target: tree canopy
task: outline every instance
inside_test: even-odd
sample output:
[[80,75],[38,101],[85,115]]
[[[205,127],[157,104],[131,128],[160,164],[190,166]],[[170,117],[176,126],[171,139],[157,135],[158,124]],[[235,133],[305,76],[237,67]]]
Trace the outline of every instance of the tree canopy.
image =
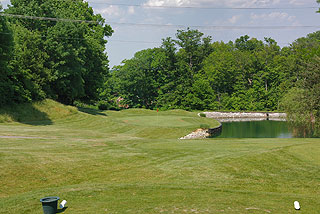
[[125,98],[130,106],[134,107],[143,106],[147,108],[160,108],[169,109],[173,108],[192,109],[250,110],[278,110],[279,101],[290,87],[285,87],[286,83],[292,76],[290,69],[291,57],[284,56],[281,49],[273,39],[267,37],[263,42],[248,36],[242,36],[234,42],[211,42],[211,37],[204,37],[204,34],[196,30],[177,30],[176,39],[168,38],[164,39],[161,47],[141,51],[135,54],[134,58],[124,61],[122,65],[117,67],[112,74],[116,85],[114,89],[116,94]]
[[54,0],[48,0],[44,1],[34,0],[27,1],[19,0],[12,0],[10,7],[4,12],[11,14],[33,17],[48,17],[57,19],[47,20],[10,17],[9,21],[10,28],[13,33],[14,45],[14,53],[10,65],[19,84],[19,96],[23,98],[21,101],[39,100],[46,98],[52,98],[66,104],[71,104],[76,100],[80,100],[88,102],[98,99],[99,91],[108,75],[108,59],[105,53],[105,46],[107,42],[104,38],[111,36],[113,31],[110,26],[105,24],[105,21],[100,14],[94,14],[93,9],[89,7],[88,3],[81,0],[66,1]]
[[[9,65],[10,58],[12,57],[13,41],[12,33],[10,29],[9,28],[8,23],[5,17],[1,16],[0,17],[0,72],[0,106],[13,103],[17,101],[18,97],[16,97],[16,94],[19,90],[19,86],[16,81],[12,73],[12,70]],[[0,3],[0,11],[2,11],[2,7]]]

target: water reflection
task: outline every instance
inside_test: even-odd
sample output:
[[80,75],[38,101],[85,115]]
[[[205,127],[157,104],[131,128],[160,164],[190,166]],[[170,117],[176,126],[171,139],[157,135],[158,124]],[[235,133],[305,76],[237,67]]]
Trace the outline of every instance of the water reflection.
[[222,122],[222,133],[216,138],[292,138],[292,134],[289,129],[287,121],[266,120],[252,121],[252,118],[250,121],[232,122]]

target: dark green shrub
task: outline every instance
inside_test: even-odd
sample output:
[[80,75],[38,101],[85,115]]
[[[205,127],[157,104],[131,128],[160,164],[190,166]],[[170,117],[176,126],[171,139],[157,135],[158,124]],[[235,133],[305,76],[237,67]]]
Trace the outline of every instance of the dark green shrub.
[[109,110],[116,111],[120,111],[121,109],[121,108],[115,105],[111,105],[109,109]]
[[111,107],[110,103],[109,103],[106,101],[99,101],[98,104],[98,109],[101,110],[109,110]]
[[199,117],[206,117],[206,115],[207,114],[203,113],[198,114],[201,116]]

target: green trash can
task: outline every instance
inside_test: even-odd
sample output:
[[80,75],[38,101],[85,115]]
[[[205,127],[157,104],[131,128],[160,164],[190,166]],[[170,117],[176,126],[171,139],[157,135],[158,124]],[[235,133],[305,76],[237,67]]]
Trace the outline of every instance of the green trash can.
[[51,196],[53,197],[47,197],[40,199],[40,201],[42,204],[44,214],[55,214],[57,213],[57,209],[58,201],[60,198],[56,196]]

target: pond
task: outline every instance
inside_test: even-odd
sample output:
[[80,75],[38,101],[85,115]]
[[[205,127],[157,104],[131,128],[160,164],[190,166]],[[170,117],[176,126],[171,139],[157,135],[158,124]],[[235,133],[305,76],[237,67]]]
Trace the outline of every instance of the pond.
[[215,138],[293,138],[292,134],[289,130],[288,125],[289,124],[285,121],[261,120],[263,121],[255,121],[233,122],[222,122],[222,131],[220,135]]

